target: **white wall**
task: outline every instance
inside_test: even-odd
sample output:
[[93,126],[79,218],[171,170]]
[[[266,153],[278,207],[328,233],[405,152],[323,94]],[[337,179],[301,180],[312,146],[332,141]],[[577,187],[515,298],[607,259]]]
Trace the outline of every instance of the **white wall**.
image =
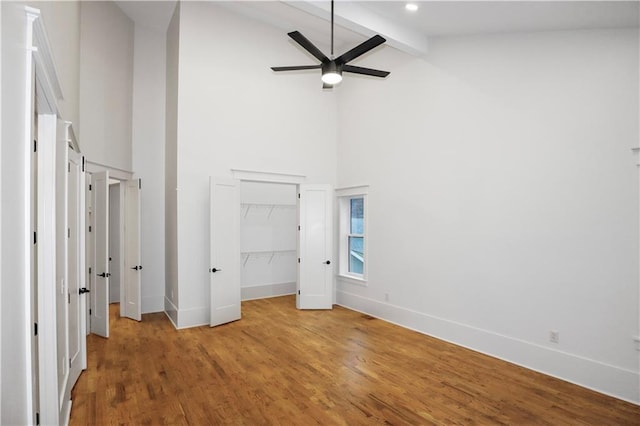
[[95,1],[81,2],[80,83],[80,132],[82,136],[81,146],[87,160],[128,171],[132,169],[131,157],[133,70],[134,24],[113,2]]
[[[630,149],[638,145],[638,30],[575,31],[434,39],[427,62],[387,49],[367,58],[367,65],[391,70],[391,75],[385,82],[362,78],[347,78],[340,89],[339,118],[338,186],[369,184],[369,286],[339,283],[337,302],[392,321],[631,401],[640,402],[638,383],[638,355],[632,338],[638,335],[638,172]],[[560,332],[560,344],[549,343],[550,329]]]
[[141,261],[144,268],[141,275],[142,313],[162,312],[164,307],[165,281],[164,197],[165,127],[165,103],[166,35],[155,30],[147,29],[136,24],[135,34],[133,81],[132,162],[135,178],[142,178],[141,205]]
[[179,39],[181,3],[178,3],[167,30],[166,47],[166,70],[165,135],[165,307],[165,311],[174,324],[178,323],[177,314],[179,293],[178,288],[178,257],[177,234],[177,145],[178,113]]
[[[292,48],[284,32],[239,16],[213,3],[187,2],[181,3],[177,147],[178,176],[177,180],[179,313],[177,323],[180,327],[209,323],[209,209],[208,176],[230,177],[232,168],[306,175],[308,182],[333,184],[335,180],[336,160],[336,100],[333,93],[322,91],[319,75],[312,73],[275,74],[268,67],[279,64],[300,61],[300,52]],[[259,49],[259,45],[269,45],[270,49]],[[167,239],[167,252],[172,243]]]
[[25,132],[25,78],[26,16],[21,3],[1,2],[2,18],[0,29],[2,64],[1,96],[2,110],[0,181],[2,185],[0,192],[2,209],[1,222],[1,276],[0,299],[2,303],[0,312],[1,338],[0,370],[1,374],[0,391],[2,398],[1,424],[28,424],[31,418],[30,407],[29,374],[30,352],[28,348],[30,337],[30,317],[28,286],[28,278],[25,274],[25,266],[29,260],[26,255],[30,246],[26,238],[29,214],[25,204],[26,179],[24,142],[28,136]]
[[59,81],[63,94],[63,99],[59,100],[60,115],[67,121],[71,121],[81,149],[83,149],[79,131],[79,97],[80,79],[79,75],[80,53],[80,1],[28,1],[29,5],[40,9],[44,23],[47,29],[56,68],[59,77]]

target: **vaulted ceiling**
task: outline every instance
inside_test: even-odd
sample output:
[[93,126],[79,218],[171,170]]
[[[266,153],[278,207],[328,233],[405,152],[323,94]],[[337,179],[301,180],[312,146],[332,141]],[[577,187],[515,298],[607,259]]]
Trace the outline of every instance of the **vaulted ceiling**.
[[[419,7],[414,13],[405,9],[406,1],[340,1],[335,2],[336,26],[336,51],[341,51],[344,46],[352,46],[377,33],[387,38],[389,45],[418,56],[426,55],[429,39],[434,37],[502,33],[607,28],[638,27],[640,20],[640,3],[635,1],[411,1]],[[285,32],[299,30],[322,49],[329,45],[330,1],[223,1],[216,4],[279,28]],[[115,1],[123,11],[138,24],[162,31],[166,30],[176,1],[128,1]]]

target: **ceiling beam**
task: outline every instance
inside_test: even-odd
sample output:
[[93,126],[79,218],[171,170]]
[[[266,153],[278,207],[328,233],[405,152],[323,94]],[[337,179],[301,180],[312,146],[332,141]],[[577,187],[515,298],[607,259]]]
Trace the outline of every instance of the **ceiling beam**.
[[[339,2],[335,6],[335,23],[345,28],[368,37],[379,34],[387,39],[387,44],[406,53],[420,57],[425,57],[428,51],[428,41],[427,37],[416,31],[405,28],[391,21],[372,12],[357,2]],[[331,9],[330,2],[280,0],[288,5],[326,20],[330,20]]]

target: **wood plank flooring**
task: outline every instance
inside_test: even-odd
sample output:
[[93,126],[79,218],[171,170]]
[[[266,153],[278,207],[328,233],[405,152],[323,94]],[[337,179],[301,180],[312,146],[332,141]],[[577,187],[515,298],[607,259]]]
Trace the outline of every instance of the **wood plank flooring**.
[[163,313],[144,315],[141,323],[117,317],[117,304],[111,308],[111,338],[88,337],[88,370],[82,374],[72,393],[71,425],[158,425],[162,424],[195,425],[237,424],[330,425],[388,424],[441,425],[459,424],[568,425],[640,425],[640,407],[429,337],[341,307],[328,311],[299,311],[295,309],[295,299],[291,296],[243,302],[243,320],[222,326],[175,330]]

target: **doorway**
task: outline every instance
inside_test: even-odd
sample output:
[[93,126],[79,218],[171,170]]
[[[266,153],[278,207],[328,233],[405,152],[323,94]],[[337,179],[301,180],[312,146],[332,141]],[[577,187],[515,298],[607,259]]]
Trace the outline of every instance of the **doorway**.
[[129,174],[122,176],[121,171],[115,170],[116,177],[110,175],[110,169],[90,163],[91,172],[86,189],[86,213],[88,228],[86,249],[87,263],[87,280],[91,293],[91,303],[86,316],[87,330],[104,338],[109,338],[109,303],[119,303],[119,316],[141,321],[141,279],[142,265],[140,265],[140,198],[141,184],[140,179],[131,180]]
[[297,264],[297,187],[293,184],[241,181],[240,186],[241,219],[240,224],[241,280],[241,301],[296,294]]
[[[298,183],[289,175],[234,171],[236,179],[210,178],[210,325],[215,326],[240,319],[242,294],[244,288],[244,300],[290,294],[290,269],[285,262],[282,267],[271,267],[275,258],[294,253],[296,276],[295,284],[296,304],[297,309],[332,309],[333,291],[332,235],[333,231],[333,191],[330,185],[315,185]],[[287,214],[282,215],[281,227],[268,222],[276,210],[293,210],[296,221],[287,220]],[[252,271],[246,269],[251,257],[263,261]],[[287,188],[294,190],[295,208],[291,204],[287,194],[292,194]],[[267,180],[241,177],[255,175],[272,177]],[[248,218],[252,209],[259,214],[254,218]],[[241,220],[245,221],[245,226],[241,227]],[[293,240],[289,237],[292,231],[294,236]],[[297,247],[293,251],[293,241]]]
[[108,237],[109,269],[110,274],[109,281],[109,304],[121,303],[121,292],[122,276],[121,265],[123,248],[121,244],[124,240],[122,237],[124,231],[121,227],[123,223],[123,212],[120,210],[123,205],[122,197],[124,193],[121,189],[120,181],[111,178],[109,181],[109,217],[108,215],[109,227]]

